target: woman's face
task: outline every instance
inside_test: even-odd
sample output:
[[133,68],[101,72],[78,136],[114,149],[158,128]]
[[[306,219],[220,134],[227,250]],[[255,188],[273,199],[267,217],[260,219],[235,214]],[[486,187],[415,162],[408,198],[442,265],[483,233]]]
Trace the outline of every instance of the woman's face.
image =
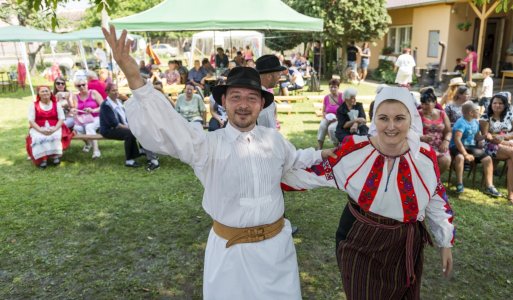
[[66,85],[66,83],[61,79],[57,79],[55,82],[55,84],[56,90],[61,91],[65,91]]
[[432,112],[435,106],[435,102],[431,101],[424,101],[426,102],[421,102],[421,107],[424,113],[428,113]]
[[42,101],[43,100],[49,100],[51,95],[50,89],[47,87],[41,87],[38,92],[38,94]]
[[346,103],[352,106],[355,105],[356,101],[356,96],[351,96],[350,98],[346,99],[345,100]]
[[338,93],[339,86],[335,85],[330,85],[329,88],[331,93],[335,95]]
[[76,82],[75,86],[80,93],[86,93],[88,90],[87,82],[85,81],[81,81],[77,83]]
[[501,114],[504,111],[505,107],[505,106],[502,100],[498,98],[494,98],[492,102],[492,109],[493,113],[497,114]]
[[194,87],[191,85],[186,85],[186,89],[185,92],[187,97],[189,98],[193,95],[194,91]]
[[379,105],[376,111],[375,122],[377,132],[380,143],[387,145],[396,146],[405,141],[411,124],[411,117],[409,112],[405,105],[398,101],[385,101]]
[[462,103],[463,103],[469,100],[470,96],[470,94],[469,90],[467,90],[462,94],[457,94],[457,100]]

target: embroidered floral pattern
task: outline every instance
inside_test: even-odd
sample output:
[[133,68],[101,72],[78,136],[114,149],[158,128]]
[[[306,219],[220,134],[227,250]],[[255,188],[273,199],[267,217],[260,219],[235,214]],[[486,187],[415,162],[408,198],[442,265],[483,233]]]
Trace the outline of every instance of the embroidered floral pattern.
[[401,202],[403,209],[403,221],[406,223],[416,222],[419,210],[416,196],[415,191],[413,186],[412,177],[408,163],[406,159],[401,155],[399,163],[398,175],[397,179],[398,189],[403,192],[400,193],[401,198]]
[[379,155],[374,162],[371,170],[367,177],[361,192],[358,199],[358,203],[360,207],[366,211],[369,211],[377,192],[381,179],[383,172],[384,163],[385,159],[382,155]]

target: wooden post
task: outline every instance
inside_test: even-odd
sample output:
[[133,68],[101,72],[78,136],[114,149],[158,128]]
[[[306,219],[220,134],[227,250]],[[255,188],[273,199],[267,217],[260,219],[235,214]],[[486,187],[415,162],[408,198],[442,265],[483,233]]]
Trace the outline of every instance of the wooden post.
[[481,70],[482,65],[481,56],[483,52],[484,44],[484,34],[486,30],[486,22],[488,18],[493,12],[499,4],[500,0],[496,0],[487,10],[487,3],[488,2],[484,1],[480,11],[475,5],[472,0],[468,0],[469,4],[476,14],[480,21],[479,36],[478,40],[477,53],[477,62],[478,70]]

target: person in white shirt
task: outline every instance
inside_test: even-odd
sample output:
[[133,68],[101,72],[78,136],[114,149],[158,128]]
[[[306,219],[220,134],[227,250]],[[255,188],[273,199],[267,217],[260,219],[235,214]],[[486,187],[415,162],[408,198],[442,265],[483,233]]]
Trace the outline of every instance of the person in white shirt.
[[137,64],[129,53],[129,48],[126,44],[126,30],[116,39],[115,27],[111,26],[110,32],[103,28],[105,37],[112,49],[114,58],[127,77],[133,96],[126,104],[126,113],[133,133],[147,149],[176,157],[191,166],[205,189],[203,197],[203,208],[212,218],[214,223],[206,247],[203,283],[203,298],[208,299],[301,299],[296,255],[289,221],[283,218],[284,204],[280,183],[282,176],[293,168],[307,167],[333,152],[317,151],[311,149],[297,150],[275,130],[256,125],[257,118],[262,109],[273,102],[273,95],[261,89],[259,73],[252,68],[236,67],[228,74],[227,84],[213,87],[214,99],[226,109],[228,120],[226,128],[208,132],[193,126],[178,114],[164,97],[149,84],[145,84],[139,73]]
[[[100,107],[100,132],[106,139],[124,140],[125,156],[125,166],[133,168],[141,166],[134,160],[140,156],[140,152],[136,137],[131,133],[123,105],[118,98],[119,97],[118,88],[116,84],[109,83],[106,87],[106,91],[108,95],[105,101],[103,101]],[[146,171],[152,171],[158,169],[160,166],[157,155],[149,150],[145,149],[145,153],[147,160],[147,164]]]
[[492,71],[490,68],[486,68],[482,70],[483,80],[482,88],[478,98],[479,98],[480,114],[485,113],[487,113],[488,107],[490,103],[490,99],[492,98],[493,94],[493,80],[491,77]]
[[411,50],[410,48],[405,48],[400,56],[396,59],[394,71],[397,71],[396,79],[395,82],[400,86],[409,87],[411,82],[414,81],[412,77],[416,64],[412,55],[410,54]]
[[107,56],[106,52],[103,50],[103,46],[101,42],[98,42],[97,44],[97,48],[95,49],[94,54],[96,58],[100,65],[100,68],[106,68],[108,67]]

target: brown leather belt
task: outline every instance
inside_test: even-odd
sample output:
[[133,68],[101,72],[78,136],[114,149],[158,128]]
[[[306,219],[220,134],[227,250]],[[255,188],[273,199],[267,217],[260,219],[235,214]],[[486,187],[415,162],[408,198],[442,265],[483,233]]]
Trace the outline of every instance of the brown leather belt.
[[213,223],[213,229],[216,234],[224,239],[228,240],[226,244],[226,249],[233,245],[243,243],[250,243],[262,241],[273,237],[280,233],[284,226],[284,218],[282,217],[273,223],[252,227],[240,228],[230,227],[222,224],[214,220]]

